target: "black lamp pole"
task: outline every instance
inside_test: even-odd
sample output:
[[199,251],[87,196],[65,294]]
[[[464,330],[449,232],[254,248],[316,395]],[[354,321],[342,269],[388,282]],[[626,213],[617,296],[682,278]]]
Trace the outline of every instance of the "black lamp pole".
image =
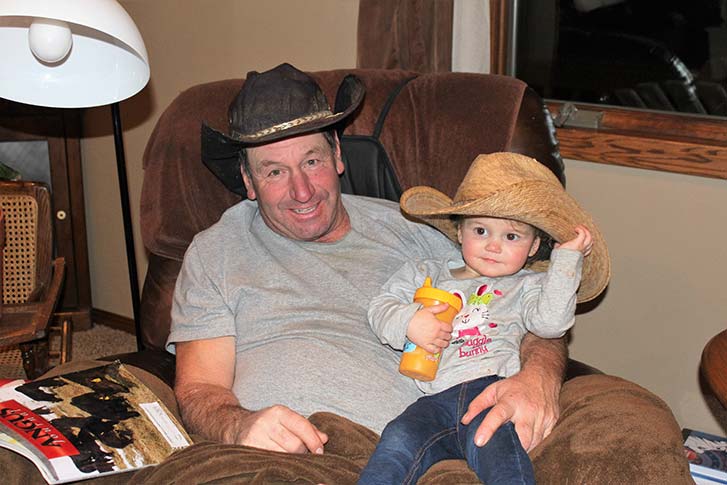
[[119,186],[123,220],[129,278],[132,302],[135,331],[138,351],[143,349],[140,316],[140,295],[132,224],[124,149],[119,104],[116,102],[111,105],[112,118],[114,131],[114,139],[116,155]]

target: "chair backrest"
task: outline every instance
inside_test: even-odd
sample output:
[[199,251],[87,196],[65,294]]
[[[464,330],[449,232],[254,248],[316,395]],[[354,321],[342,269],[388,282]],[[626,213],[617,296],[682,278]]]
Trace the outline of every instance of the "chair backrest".
[[[392,91],[406,79],[415,76],[396,96],[380,133],[380,140],[387,153],[401,189],[421,184],[432,185],[453,196],[472,160],[479,154],[500,151],[514,151],[532,156],[546,165],[563,181],[563,169],[551,120],[540,97],[520,80],[503,76],[460,73],[417,74],[409,71],[359,69],[313,72],[333,107],[338,86],[345,75],[355,73],[366,85],[366,97],[345,128],[344,133],[350,135],[372,135],[381,111]],[[216,222],[224,211],[241,198],[227,190],[200,161],[200,126],[203,121],[227,133],[227,113],[229,105],[244,83],[240,78],[197,85],[181,93],[162,114],[148,142],[144,156],[144,177],[141,205],[141,227],[144,244],[151,254],[142,297],[141,321],[144,346],[162,348],[168,334],[173,287],[185,251],[195,234]]]
[[0,206],[4,219],[5,245],[3,253],[2,272],[2,286],[3,304],[15,304],[33,301],[49,283],[52,269],[52,233],[50,199],[48,187],[41,183],[18,181],[0,181]]

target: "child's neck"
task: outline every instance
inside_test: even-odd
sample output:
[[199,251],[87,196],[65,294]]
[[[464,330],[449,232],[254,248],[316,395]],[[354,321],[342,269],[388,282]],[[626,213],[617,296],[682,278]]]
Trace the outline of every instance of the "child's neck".
[[455,279],[460,280],[467,279],[471,279],[475,276],[467,270],[466,265],[458,268],[450,269],[451,276]]
[[[483,275],[468,269],[466,265],[458,268],[450,269],[450,273],[453,278],[459,280],[471,279],[475,279],[481,277],[488,277],[488,275]],[[511,276],[510,274],[506,276]]]

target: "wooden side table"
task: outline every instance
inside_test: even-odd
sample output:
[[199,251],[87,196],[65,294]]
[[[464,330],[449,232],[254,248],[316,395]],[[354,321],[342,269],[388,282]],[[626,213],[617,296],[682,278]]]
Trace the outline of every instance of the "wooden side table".
[[91,289],[88,257],[80,142],[81,130],[81,110],[38,107],[0,99],[0,161],[22,173],[24,180],[46,182],[51,190],[52,221],[54,236],[54,255],[64,257],[66,276],[58,310],[72,314],[74,330],[91,328]]
[[715,336],[708,342],[704,348],[700,365],[702,374],[715,395],[724,407],[727,408],[727,330],[725,330]]

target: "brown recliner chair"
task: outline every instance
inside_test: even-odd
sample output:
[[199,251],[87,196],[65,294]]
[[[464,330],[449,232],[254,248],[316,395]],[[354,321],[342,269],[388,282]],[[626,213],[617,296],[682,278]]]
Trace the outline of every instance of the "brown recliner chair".
[[[563,168],[549,115],[538,95],[517,79],[500,76],[456,73],[419,75],[402,87],[402,82],[417,75],[411,72],[380,70],[338,70],[313,73],[333,105],[338,84],[347,73],[357,73],[367,87],[366,99],[343,132],[348,135],[371,135],[383,108],[396,88],[400,87],[379,134],[401,190],[419,184],[434,185],[452,196],[476,154],[510,150],[530,155],[548,166],[563,181]],[[234,79],[198,85],[180,94],[160,118],[143,155],[145,171],[141,207],[142,236],[150,257],[142,298],[142,338],[146,351],[122,359],[151,371],[169,383],[173,382],[174,359],[162,351],[168,334],[173,287],[186,249],[195,234],[213,224],[226,209],[241,199],[226,189],[200,161],[200,126],[203,121],[227,133],[227,108],[244,81]],[[680,429],[666,405],[654,395],[626,381],[605,376],[573,378],[564,386],[583,387],[583,392],[570,393],[562,404],[560,431],[532,453],[539,483],[689,483],[687,466],[681,451]],[[594,371],[586,365],[570,362],[569,378]],[[616,419],[605,418],[613,406],[628,411]]]

